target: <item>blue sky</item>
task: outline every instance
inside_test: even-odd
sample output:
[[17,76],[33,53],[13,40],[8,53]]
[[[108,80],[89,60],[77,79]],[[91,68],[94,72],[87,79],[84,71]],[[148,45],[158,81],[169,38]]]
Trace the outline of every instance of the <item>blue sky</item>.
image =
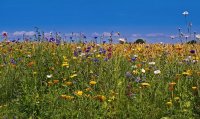
[[200,32],[200,19],[199,10],[200,0],[0,0],[1,3],[0,6],[1,15],[0,20],[0,32],[3,31],[10,33],[25,31],[29,32],[34,31],[34,27],[36,26],[46,32],[54,31],[67,33],[74,32],[83,32],[90,35],[96,32],[96,33],[100,34],[104,32],[118,31],[122,34],[127,37],[134,38],[144,37],[148,40],[152,40],[161,39],[162,36],[165,40],[170,35],[176,35],[178,27],[185,28],[185,24],[184,17],[182,14],[185,10],[189,11],[189,20],[191,20],[193,24],[193,29],[198,32]]

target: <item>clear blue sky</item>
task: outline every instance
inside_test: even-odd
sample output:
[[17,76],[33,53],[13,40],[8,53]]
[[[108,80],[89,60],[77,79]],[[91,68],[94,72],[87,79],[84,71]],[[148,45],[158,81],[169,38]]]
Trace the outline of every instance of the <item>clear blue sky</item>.
[[114,31],[118,31],[125,35],[138,34],[177,34],[177,27],[184,27],[184,18],[182,14],[186,9],[190,13],[189,18],[193,23],[193,29],[200,33],[200,15],[199,11],[200,7],[200,0],[0,0],[0,9],[1,13],[0,18],[0,32],[3,31],[11,32],[20,31],[30,31],[34,30],[34,26],[38,27],[45,31],[49,31],[72,32],[82,32],[91,33],[96,32],[98,33]]

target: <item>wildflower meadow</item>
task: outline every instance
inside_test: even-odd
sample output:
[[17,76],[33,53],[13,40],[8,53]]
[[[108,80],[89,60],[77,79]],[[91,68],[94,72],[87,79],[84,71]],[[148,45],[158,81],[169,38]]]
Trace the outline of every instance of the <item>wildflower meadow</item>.
[[120,44],[104,43],[98,44],[93,42],[83,43],[60,43],[59,45],[53,42],[33,42],[26,41],[22,42],[1,42],[0,47],[1,58],[0,63],[0,117],[4,118],[25,119],[50,119],[73,118],[124,118],[147,119],[171,119],[175,118],[186,119],[195,119],[200,118],[200,81],[200,74],[199,54],[200,44],[136,44],[130,43]]
[[[1,8],[0,29],[2,32],[0,35],[0,119],[200,119],[200,35],[198,31],[200,26],[200,18],[198,14],[200,0],[188,1],[169,0],[167,1],[156,0],[152,1],[132,0],[127,1],[113,0],[101,0],[97,1],[87,0],[18,0],[1,0]],[[20,31],[21,29],[30,30],[29,28],[35,28],[35,31]],[[187,8],[189,10],[179,14],[179,12]],[[192,26],[191,18],[196,26]],[[97,30],[91,35],[86,34]],[[181,23],[181,14],[184,19]],[[174,32],[172,28],[177,28]],[[45,29],[43,32],[40,28]],[[187,11],[191,11],[192,15]],[[53,30],[50,32],[45,30]]]

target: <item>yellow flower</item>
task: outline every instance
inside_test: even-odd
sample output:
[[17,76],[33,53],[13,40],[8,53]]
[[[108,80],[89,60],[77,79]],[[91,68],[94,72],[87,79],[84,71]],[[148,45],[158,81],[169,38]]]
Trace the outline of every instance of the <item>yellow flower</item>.
[[48,86],[52,86],[53,84],[53,82],[49,81],[48,84]]
[[93,74],[93,72],[94,71],[90,70],[90,73]]
[[34,75],[38,73],[37,72],[33,72]]
[[199,57],[197,56],[192,58],[194,59],[192,60],[199,60]]
[[136,75],[137,73],[138,75],[138,71],[137,70],[133,70],[133,72],[132,73]]
[[65,67],[69,67],[69,66],[68,62],[63,62],[62,66]]
[[78,96],[82,96],[83,95],[83,91],[77,91],[74,93]]
[[77,74],[74,74],[69,77],[71,78],[77,77]]
[[142,83],[140,84],[144,87],[149,87],[151,85],[148,83]]
[[185,76],[191,76],[191,72],[183,72],[182,75]]
[[172,101],[170,101],[165,104],[170,107],[172,106]]
[[181,99],[179,97],[175,97],[174,99],[175,101],[179,101]]
[[75,98],[72,96],[65,95],[61,95],[61,98],[68,100],[71,100]]
[[194,90],[197,90],[197,88],[198,87],[194,86],[193,85],[192,90],[196,91]]
[[100,58],[102,56],[99,54],[95,57]]
[[73,57],[74,60],[78,59],[76,58],[78,57]]
[[91,88],[86,88],[85,90],[87,91],[91,91],[93,89]]
[[63,56],[63,58],[66,62],[67,61],[67,57],[65,56]]
[[169,86],[173,86],[177,84],[175,82],[171,82],[170,84],[169,82]]
[[90,85],[94,85],[98,82],[94,81],[90,81],[89,85],[90,83]]
[[65,82],[64,84],[68,86],[70,86],[74,84],[71,82]]

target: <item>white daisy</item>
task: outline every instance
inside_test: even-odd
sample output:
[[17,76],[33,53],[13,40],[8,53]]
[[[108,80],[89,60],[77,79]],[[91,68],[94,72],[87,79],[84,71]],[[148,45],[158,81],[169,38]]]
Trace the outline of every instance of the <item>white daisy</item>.
[[160,74],[162,72],[160,70],[156,70],[155,69],[154,74]]

